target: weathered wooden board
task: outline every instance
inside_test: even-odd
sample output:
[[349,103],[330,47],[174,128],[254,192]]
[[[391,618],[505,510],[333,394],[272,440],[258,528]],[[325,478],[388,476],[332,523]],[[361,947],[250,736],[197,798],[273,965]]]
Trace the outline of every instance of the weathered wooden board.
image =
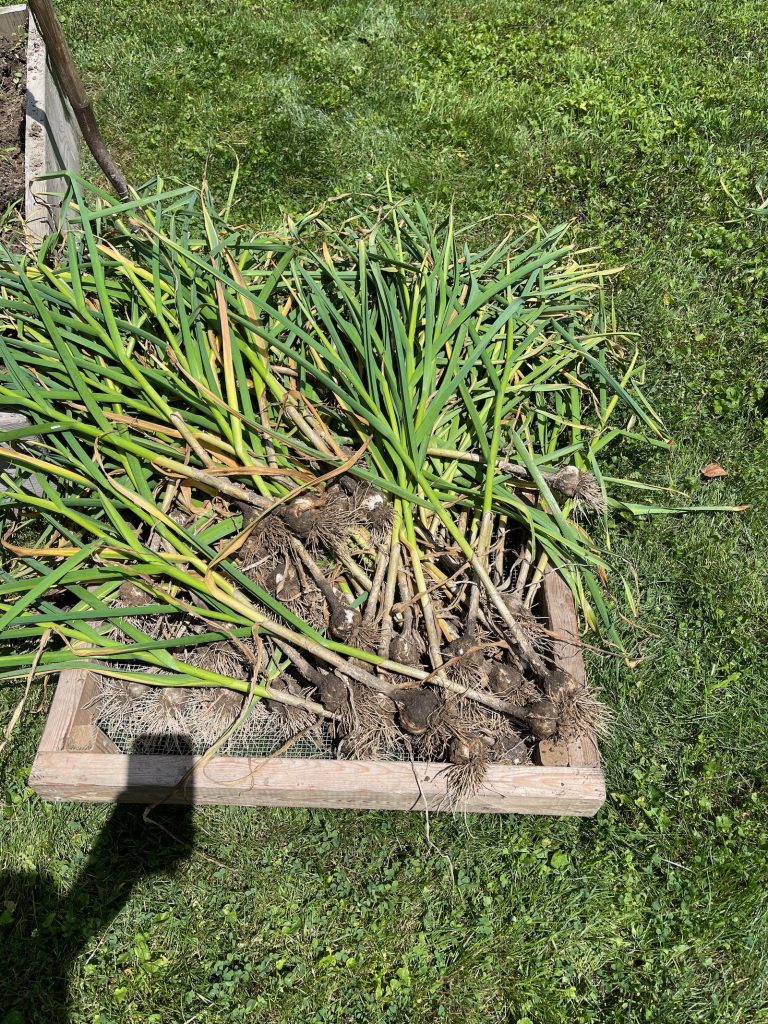
[[[586,678],[577,622],[570,590],[560,574],[551,570],[546,577],[544,591],[548,628],[553,635],[553,652],[559,666],[569,672],[578,683],[584,683]],[[540,765],[567,765],[571,767],[579,767],[599,765],[600,759],[595,734],[582,733],[577,736],[572,736],[566,741],[540,741],[537,750],[537,759]]]
[[26,145],[25,156],[25,217],[28,242],[37,249],[46,235],[56,228],[59,222],[61,195],[66,187],[63,178],[48,178],[41,180],[40,176],[65,169],[77,172],[80,167],[80,133],[75,116],[61,88],[55,70],[48,59],[45,44],[32,17],[28,25],[27,71]]
[[[14,412],[0,412],[0,448],[9,447],[13,450],[17,450],[18,442],[10,442],[6,441],[7,432],[30,426],[31,420],[23,414]],[[26,476],[25,489],[38,496],[43,496],[43,490],[41,485],[34,475]],[[18,466],[0,456],[0,473],[7,473],[14,478],[20,472]],[[0,479],[0,492],[6,489],[4,483]],[[25,472],[22,470],[22,480]]]
[[[150,803],[162,801],[225,804],[440,811],[448,808],[444,765],[396,762],[361,762],[278,758],[272,759],[217,757],[206,764],[183,756],[155,755],[128,756],[97,753],[39,752],[29,784],[42,796],[51,799],[94,802],[115,801]],[[516,767],[490,766],[486,787],[469,801],[464,810],[474,812],[506,812],[586,816],[594,814],[604,802],[604,785],[600,768]]]
[[15,37],[26,30],[27,18],[27,9],[26,4],[17,4],[0,7],[0,36],[7,38]]
[[[216,757],[209,760],[183,755],[125,755],[114,752],[114,744],[96,727],[88,707],[94,691],[88,673],[75,670],[61,674],[30,779],[31,788],[46,799],[97,802],[119,801],[145,803],[162,801],[223,804],[432,811],[448,810],[445,764],[279,758]],[[516,767],[491,765],[485,787],[465,804],[464,811],[592,816],[605,800],[604,780],[594,736],[584,736],[567,744],[549,744],[541,764]],[[545,606],[551,630],[558,635],[555,647],[556,661],[580,679],[584,670],[571,594],[559,574],[551,573],[544,580]]]
[[38,248],[44,237],[59,224],[60,196],[64,189],[64,180],[57,178],[40,180],[40,176],[66,169],[78,171],[80,166],[80,133],[75,116],[61,89],[55,72],[48,59],[45,45],[33,19],[29,18],[26,4],[0,7],[0,35],[11,36],[27,30],[27,91],[25,137],[25,223],[27,240],[32,248]]

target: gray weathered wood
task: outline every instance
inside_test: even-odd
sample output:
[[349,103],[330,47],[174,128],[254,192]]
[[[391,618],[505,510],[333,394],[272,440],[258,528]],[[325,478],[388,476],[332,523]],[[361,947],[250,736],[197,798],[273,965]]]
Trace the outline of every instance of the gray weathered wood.
[[[0,447],[4,446],[3,433],[30,425],[31,420],[23,414],[14,412],[1,412],[0,417]],[[41,497],[43,493],[41,485],[34,476],[28,476],[23,487],[31,493]],[[19,470],[17,466],[0,457],[0,472],[6,472],[14,478]],[[7,446],[16,451],[16,443]],[[6,489],[0,480],[0,492]]]
[[[438,811],[449,809],[444,765],[395,762],[335,761],[279,758],[272,759],[217,757],[206,764],[195,758],[195,767],[183,786],[176,788],[189,769],[189,758],[166,755],[135,756],[41,751],[36,758],[29,784],[41,795],[50,799],[101,802],[121,801],[145,803],[159,801],[228,804],[247,806],[287,806]],[[513,767],[490,765],[485,787],[462,807],[462,811],[591,816],[604,802],[604,783],[599,768]]]
[[57,226],[60,214],[60,195],[65,189],[64,178],[39,180],[40,175],[65,169],[77,172],[80,167],[80,135],[76,119],[47,56],[45,45],[33,18],[29,18],[27,64],[27,87],[25,181],[26,188],[25,211],[27,233],[31,245],[38,246],[46,235]]
[[0,37],[10,38],[25,31],[27,22],[27,11],[26,4],[18,4],[0,7]]
[[[575,608],[570,589],[561,574],[551,569],[547,574],[544,587],[545,609],[549,629],[552,634],[553,655],[559,668],[567,670],[579,684],[587,681]],[[572,767],[599,766],[600,760],[599,751],[594,733],[570,736],[566,741],[542,741],[538,746],[538,760],[541,765],[564,764]]]
[[92,709],[92,703],[98,693],[98,677],[89,673],[81,690],[77,707],[71,719],[64,744],[68,751],[85,752],[97,752],[112,754],[120,754],[120,748],[97,726]]
[[[30,422],[28,418],[22,414],[13,412],[0,412],[0,447],[4,444],[2,435],[5,432],[28,426]],[[0,458],[0,472],[8,472],[11,476],[15,476],[17,467]],[[1,480],[0,482],[0,492],[5,489]],[[2,16],[2,11],[0,11],[0,19]]]
[[26,4],[0,7],[0,35],[8,37],[28,30],[27,53],[27,96],[25,134],[25,212],[27,240],[34,247],[38,247],[43,239],[58,223],[60,211],[60,195],[66,186],[63,179],[38,180],[40,175],[64,169],[78,171],[80,166],[80,134],[73,112],[47,59],[45,44],[33,20],[29,19]]
[[[0,434],[5,431],[9,431],[28,426],[31,422],[28,417],[21,413],[11,412],[0,412]],[[0,436],[0,441],[2,441],[2,437]]]

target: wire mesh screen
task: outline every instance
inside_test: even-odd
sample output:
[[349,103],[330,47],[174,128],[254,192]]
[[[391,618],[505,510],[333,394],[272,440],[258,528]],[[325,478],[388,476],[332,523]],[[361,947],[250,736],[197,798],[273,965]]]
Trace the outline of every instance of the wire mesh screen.
[[[211,741],[183,732],[163,733],[137,735],[129,720],[122,726],[96,718],[96,724],[116,745],[122,754],[178,754],[182,752],[200,756],[210,748]],[[281,730],[264,728],[258,731],[244,728],[234,733],[223,745],[217,753],[238,757],[266,757],[273,754],[286,744],[286,736]],[[281,752],[280,757],[334,759],[332,740],[326,728],[322,727],[314,734],[301,737]]]
[[[287,735],[285,729],[269,722],[269,716],[266,720],[259,718],[252,722],[248,720],[225,741],[217,753],[225,756],[262,758],[276,755],[289,758],[335,759],[334,742],[327,725],[323,724],[314,730],[294,739]],[[139,723],[133,723],[128,715],[120,724],[100,718],[97,712],[95,720],[98,727],[107,735],[123,754],[190,754],[201,757],[210,747],[211,741],[185,731],[150,733],[142,731]],[[408,761],[412,756],[404,746],[399,746],[380,753],[379,760]]]

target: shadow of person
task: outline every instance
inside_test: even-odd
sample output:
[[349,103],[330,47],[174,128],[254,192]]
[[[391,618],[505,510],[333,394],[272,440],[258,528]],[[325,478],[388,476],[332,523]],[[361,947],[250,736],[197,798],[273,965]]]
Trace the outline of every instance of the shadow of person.
[[[131,755],[128,762],[128,785],[117,801],[140,798],[144,786],[144,799],[153,801],[146,821],[143,806],[118,802],[96,838],[81,870],[66,895],[60,893],[51,875],[41,871],[0,875],[0,1024],[65,1024],[69,1019],[69,982],[76,960],[105,938],[110,925],[125,905],[137,885],[153,876],[173,874],[186,859],[193,849],[192,795],[188,783],[184,788],[187,804],[180,806],[162,801],[178,798],[180,791],[154,792],[149,797],[145,756]],[[188,742],[182,741],[183,751],[173,759],[181,780],[194,763]],[[137,749],[147,749],[148,736],[137,741]]]

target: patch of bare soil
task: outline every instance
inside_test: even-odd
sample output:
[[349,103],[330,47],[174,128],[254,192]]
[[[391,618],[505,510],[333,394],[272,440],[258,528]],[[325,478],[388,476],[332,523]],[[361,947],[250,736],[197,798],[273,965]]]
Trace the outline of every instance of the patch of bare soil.
[[0,37],[0,240],[8,236],[8,227],[4,222],[4,216],[8,208],[23,201],[24,191],[24,141],[26,82],[26,36],[12,38]]

